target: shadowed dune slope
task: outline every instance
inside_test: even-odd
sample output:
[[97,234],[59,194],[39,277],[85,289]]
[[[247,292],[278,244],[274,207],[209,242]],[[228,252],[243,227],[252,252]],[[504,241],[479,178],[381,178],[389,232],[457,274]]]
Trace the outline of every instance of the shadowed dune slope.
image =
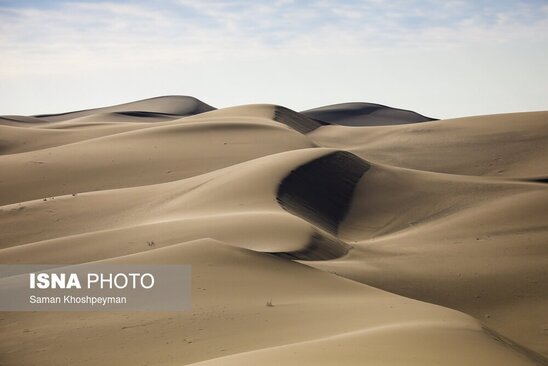
[[296,215],[308,220],[329,232],[336,234],[340,223],[345,218],[352,200],[352,196],[356,185],[362,176],[369,168],[369,164],[351,153],[338,151],[314,160],[293,170],[288,176],[283,179],[278,189],[277,200],[284,209]]
[[296,112],[284,107],[278,106],[274,106],[274,120],[287,125],[297,131],[303,133],[307,133],[312,131],[326,124],[326,123],[309,118],[302,114]]
[[412,111],[399,109],[371,103],[341,103],[312,109],[300,112],[304,115],[321,123],[349,126],[375,126],[407,124],[422,122],[435,120],[435,119],[424,116]]

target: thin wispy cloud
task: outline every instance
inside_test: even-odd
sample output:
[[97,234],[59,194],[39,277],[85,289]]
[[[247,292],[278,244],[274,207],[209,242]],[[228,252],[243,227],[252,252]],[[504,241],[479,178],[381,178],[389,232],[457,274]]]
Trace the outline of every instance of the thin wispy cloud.
[[471,42],[483,43],[494,42],[507,42],[548,36],[548,7],[541,2],[525,2],[515,3],[496,1],[479,2],[361,1],[322,1],[314,2],[292,1],[263,2],[249,1],[198,1],[180,0],[167,2],[74,2],[17,4],[0,8],[1,52],[9,57],[34,55],[46,57],[95,54],[100,53],[103,60],[123,54],[141,55],[140,59],[160,50],[165,56],[180,58],[182,52],[192,54],[201,52],[214,53],[249,50],[262,52],[279,49],[319,51],[349,48],[354,52],[367,47],[396,47],[407,46],[422,47],[456,45]]

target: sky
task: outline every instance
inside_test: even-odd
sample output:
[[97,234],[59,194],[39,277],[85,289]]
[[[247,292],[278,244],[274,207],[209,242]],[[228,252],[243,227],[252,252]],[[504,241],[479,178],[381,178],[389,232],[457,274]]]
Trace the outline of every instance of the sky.
[[110,105],[164,95],[190,95],[219,108],[235,105],[258,103],[279,104],[297,110],[344,102],[371,102],[412,110],[435,118],[540,110],[548,110],[548,0],[510,1],[505,0],[447,1],[380,0],[342,1],[277,0],[263,1],[228,0],[102,1],[0,0],[0,114],[33,114],[62,112]]

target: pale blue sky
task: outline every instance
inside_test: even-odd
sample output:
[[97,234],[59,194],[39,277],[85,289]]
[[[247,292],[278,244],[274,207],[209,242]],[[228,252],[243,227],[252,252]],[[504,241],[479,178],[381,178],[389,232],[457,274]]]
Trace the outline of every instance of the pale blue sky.
[[217,107],[251,103],[276,103],[298,110],[345,101],[368,101],[410,109],[439,118],[479,114],[548,109],[548,1],[391,1],[375,0],[353,1],[201,1],[179,0],[155,1],[0,1],[0,114],[27,114],[60,112],[119,103],[167,94],[193,95]]

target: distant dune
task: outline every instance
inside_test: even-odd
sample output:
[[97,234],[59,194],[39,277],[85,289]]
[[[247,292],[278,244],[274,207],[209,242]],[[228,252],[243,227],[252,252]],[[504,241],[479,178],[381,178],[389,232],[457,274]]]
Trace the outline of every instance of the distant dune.
[[377,104],[369,103],[355,103],[345,103],[326,106],[312,109],[301,112],[304,115],[308,117],[324,123],[334,124],[348,126],[376,126],[406,124],[437,120],[432,118],[426,117],[415,112],[406,110],[399,109]]
[[192,310],[178,313],[13,312],[0,314],[0,365],[15,365],[439,365],[547,365],[548,341],[548,112],[519,113],[437,120],[412,112],[369,103],[346,103],[299,112],[277,105],[249,105],[218,109],[189,96],[167,96],[102,108],[51,115],[25,116],[0,116],[0,263],[82,264],[97,261],[103,263],[192,264]]
[[187,116],[214,110],[214,108],[193,97],[185,96],[165,96],[163,97],[152,98],[134,102],[107,107],[65,113],[37,115],[35,117],[43,120],[52,122],[68,120],[74,118],[92,115],[100,113],[116,113],[133,117],[146,117],[164,114],[180,116]]

